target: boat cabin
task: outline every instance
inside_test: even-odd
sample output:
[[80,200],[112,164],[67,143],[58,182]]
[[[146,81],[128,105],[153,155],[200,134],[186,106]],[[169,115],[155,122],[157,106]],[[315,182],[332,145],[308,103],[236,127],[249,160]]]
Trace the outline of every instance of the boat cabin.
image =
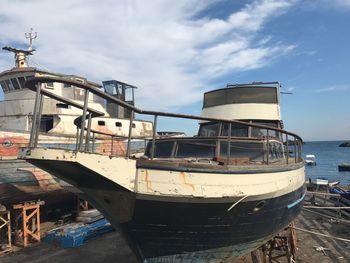
[[[0,73],[0,87],[3,91],[4,95],[4,100],[0,102],[0,130],[12,132],[14,131],[29,132],[32,126],[36,93],[25,87],[25,82],[30,79],[37,77],[62,78],[88,84],[102,91],[131,105],[135,105],[134,98],[134,91],[137,87],[126,83],[115,80],[104,81],[102,86],[77,75],[64,75],[46,71],[33,67],[28,67],[27,57],[33,54],[34,50],[31,45],[28,50],[18,49],[10,47],[3,47],[4,50],[14,53],[15,57],[15,67]],[[76,127],[73,122],[78,116],[82,115],[82,110],[67,104],[44,96],[44,100],[40,125],[40,132],[54,134],[64,134],[68,136],[75,136],[76,132]],[[96,110],[103,113],[103,116],[92,119],[92,127],[97,131],[104,133],[114,133],[115,135],[126,136],[129,130],[129,120],[131,111],[112,102],[106,101],[92,93],[88,95],[89,105]],[[45,89],[56,95],[76,102],[82,104],[84,103],[85,90],[67,83],[47,82],[39,85]],[[151,135],[152,131],[152,122],[135,121],[133,127],[134,135]]]
[[[235,122],[209,121],[201,121],[197,136],[192,138],[156,140],[155,145],[154,158],[161,158],[165,159],[178,158],[185,158],[225,164],[259,164],[267,162],[278,162],[286,159],[286,146],[283,142],[282,133],[283,125],[280,114],[279,95],[279,82],[270,82],[268,83],[260,83],[229,85],[225,88],[208,92],[204,94],[203,110],[201,116],[208,118],[221,118],[235,120]],[[146,156],[151,156],[152,143],[149,143],[145,153]],[[265,154],[267,150],[270,154]]]

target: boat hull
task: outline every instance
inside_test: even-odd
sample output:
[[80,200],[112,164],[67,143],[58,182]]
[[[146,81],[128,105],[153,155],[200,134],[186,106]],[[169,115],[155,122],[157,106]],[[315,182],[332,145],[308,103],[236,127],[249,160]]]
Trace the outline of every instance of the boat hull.
[[228,170],[211,171],[202,167],[198,172],[186,165],[188,171],[172,170],[141,166],[142,162],[136,165],[136,160],[85,153],[74,153],[67,150],[39,149],[22,149],[20,157],[66,181],[85,193],[89,200],[117,229],[121,229],[124,237],[139,259],[148,262],[188,262],[218,260],[223,262],[235,259],[259,247],[287,226],[300,213],[305,193],[304,163],[286,166],[257,166],[250,169],[242,167],[232,167]]
[[273,236],[285,228],[299,214],[306,187],[302,187],[290,193],[279,197],[239,203],[229,211],[232,203],[213,202],[207,203],[164,202],[151,200],[136,200],[133,217],[131,221],[120,225],[127,232],[136,248],[147,262],[159,262],[159,260],[170,260],[160,262],[171,262],[175,260],[181,262],[195,262],[192,260],[204,261],[212,259],[224,259],[228,261],[240,257],[265,243]]
[[[18,151],[21,147],[28,147],[30,134],[28,132],[12,131],[0,131],[0,203],[8,207],[16,203],[35,200],[43,200],[48,205],[52,205],[63,202],[69,202],[73,203],[75,199],[74,195],[70,192],[66,190],[66,187],[61,185],[59,179],[25,161],[17,159]],[[47,134],[39,137],[39,145],[45,147],[76,149],[76,139],[71,136],[60,136],[53,134]],[[112,148],[111,141],[112,140],[101,138],[94,144],[94,151],[107,155],[111,154],[112,149],[113,153],[124,154],[125,148],[123,141],[115,140]]]

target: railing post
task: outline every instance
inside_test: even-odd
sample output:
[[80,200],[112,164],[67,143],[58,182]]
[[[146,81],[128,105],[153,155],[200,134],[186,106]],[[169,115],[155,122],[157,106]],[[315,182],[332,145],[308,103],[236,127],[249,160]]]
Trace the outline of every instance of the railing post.
[[156,132],[157,126],[157,117],[159,116],[155,115],[154,116],[154,120],[153,131],[152,142],[151,155],[151,159],[152,161],[154,157],[155,147]]
[[[34,138],[34,147],[37,147],[38,141],[40,130],[41,122],[42,112],[44,100],[44,95],[42,94],[40,94],[39,102],[39,106],[37,116],[37,118],[36,123],[37,121],[36,128],[36,132]],[[42,83],[41,85],[43,85]]]
[[37,129],[36,124],[37,124],[37,120],[38,108],[40,102],[39,102],[41,94],[41,88],[39,82],[37,85],[37,89],[36,94],[35,101],[32,118],[32,125],[31,130],[29,143],[29,147],[34,147],[35,134]]
[[297,156],[296,149],[296,145],[297,141],[295,136],[294,139],[294,155],[295,163],[297,163]]
[[286,134],[286,163],[289,164],[289,147],[288,134]]
[[230,123],[232,122],[228,123],[228,133],[227,148],[227,165],[229,165],[230,159],[231,139],[231,135],[232,123]]
[[130,152],[131,144],[132,128],[134,114],[134,110],[131,111],[130,119],[129,130],[128,139],[127,148],[127,152],[126,154],[127,158],[130,158]]
[[95,132],[93,132],[92,143],[92,147],[91,152],[94,153],[95,143]]
[[79,144],[79,128],[80,127],[76,126],[77,130],[76,137],[76,153],[79,149],[79,146],[78,148]]
[[302,144],[300,140],[297,141],[299,141],[298,148],[298,162],[300,162],[302,158],[301,156],[302,150],[303,145]]
[[267,128],[267,148],[266,146],[267,150],[267,160],[266,158],[267,162],[267,165],[269,165],[269,131]]
[[79,150],[82,151],[83,151],[84,147],[83,148],[83,143],[85,128],[86,112],[87,114],[88,101],[89,91],[87,90],[85,90],[84,98],[84,102],[83,113],[81,121],[81,129],[79,139]]
[[88,117],[88,121],[87,132],[85,142],[85,151],[89,151],[90,135],[91,129],[92,117],[92,113],[89,112]]

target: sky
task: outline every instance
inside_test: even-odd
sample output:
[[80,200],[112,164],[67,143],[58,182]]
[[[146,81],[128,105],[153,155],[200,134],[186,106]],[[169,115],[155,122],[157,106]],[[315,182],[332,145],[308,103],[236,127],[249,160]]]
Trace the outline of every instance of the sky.
[[[341,140],[350,139],[350,50],[350,0],[252,0],[248,1],[238,0],[152,0],[146,1],[138,0],[62,0],[58,1],[32,0],[0,0],[0,44],[27,48],[28,42],[23,35],[32,27],[39,35],[34,41],[35,55],[30,57],[29,64],[42,69],[67,74],[77,74],[99,83],[107,79],[116,79],[139,87],[136,93],[136,105],[141,108],[199,115],[202,107],[203,92],[224,87],[227,83],[248,83],[256,81],[279,81],[282,85],[282,91],[292,92],[292,95],[282,95],[282,117],[287,130],[297,133],[306,141],[319,140]],[[164,130],[191,130],[189,123],[166,119],[161,121],[160,128]],[[1,50],[0,55],[0,72],[14,66],[13,55]]]

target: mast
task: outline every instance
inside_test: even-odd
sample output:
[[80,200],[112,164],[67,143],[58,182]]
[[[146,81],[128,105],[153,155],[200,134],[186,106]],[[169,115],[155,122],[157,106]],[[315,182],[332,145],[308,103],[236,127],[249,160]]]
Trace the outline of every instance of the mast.
[[23,68],[28,67],[27,58],[27,56],[32,55],[35,50],[33,47],[33,39],[36,39],[37,37],[37,32],[34,32],[33,34],[33,29],[31,28],[29,33],[25,33],[25,36],[28,40],[29,38],[29,46],[27,50],[14,48],[9,46],[6,46],[1,49],[14,53],[15,61],[15,67],[18,68]]

